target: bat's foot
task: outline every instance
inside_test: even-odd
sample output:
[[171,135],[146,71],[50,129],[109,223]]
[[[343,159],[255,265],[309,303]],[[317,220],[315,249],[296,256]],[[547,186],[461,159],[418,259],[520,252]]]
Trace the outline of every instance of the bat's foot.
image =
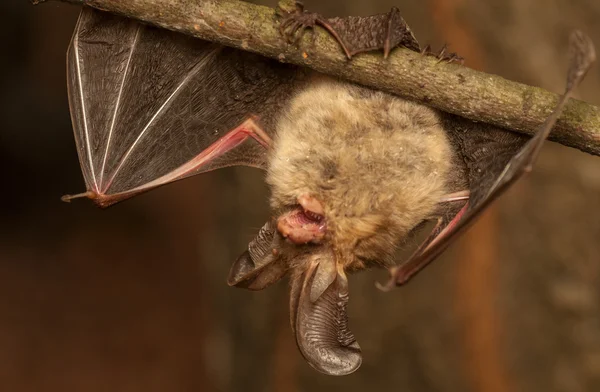
[[305,11],[303,3],[298,0],[295,3],[296,9],[290,12],[281,11],[279,13],[281,17],[281,22],[279,27],[280,33],[286,40],[290,44],[298,44],[304,33],[307,28],[314,28],[315,26],[322,18],[319,14],[311,12]]
[[[358,17],[352,16],[331,18],[327,19],[316,13],[306,11],[301,1],[296,1],[296,8],[290,12],[280,10],[281,21],[279,29],[282,36],[291,44],[297,44],[302,37],[304,31],[308,28],[312,29],[317,25],[327,30],[340,45],[349,60],[357,53],[382,50],[386,59],[391,50],[396,47],[401,46],[417,52],[421,49],[416,39],[397,8],[392,8],[388,13],[365,17]],[[454,62],[460,57],[452,53]]]
[[432,51],[430,45],[428,45],[421,50],[421,54],[427,56],[432,56],[438,59],[438,62],[446,62],[451,63],[456,62],[462,65],[464,62],[464,58],[454,52],[448,52],[448,45],[444,44],[440,50],[436,52]]

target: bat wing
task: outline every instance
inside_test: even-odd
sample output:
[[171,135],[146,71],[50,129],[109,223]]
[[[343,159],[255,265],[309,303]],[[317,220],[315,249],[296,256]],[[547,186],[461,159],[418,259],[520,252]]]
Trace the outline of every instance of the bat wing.
[[504,191],[524,174],[530,171],[544,142],[559,117],[573,90],[583,78],[595,59],[595,50],[590,38],[580,32],[574,32],[570,39],[570,50],[571,56],[565,92],[560,98],[554,111],[540,127],[536,134],[528,140],[523,136],[489,126],[482,127],[466,120],[460,121],[455,118],[448,121],[449,134],[457,146],[466,166],[470,192],[469,201],[448,210],[446,214],[441,216],[431,234],[406,263],[392,269],[390,282],[380,288],[388,289],[405,283],[425,266],[435,259],[463,230],[467,228],[482,211]]
[[78,21],[67,55],[68,95],[74,131],[80,162],[88,191],[81,195],[93,198],[98,205],[107,206],[158,186],[199,173],[231,165],[244,165],[263,167],[274,115],[284,105],[302,74],[297,67],[289,66],[258,56],[149,26],[121,17],[84,7]]

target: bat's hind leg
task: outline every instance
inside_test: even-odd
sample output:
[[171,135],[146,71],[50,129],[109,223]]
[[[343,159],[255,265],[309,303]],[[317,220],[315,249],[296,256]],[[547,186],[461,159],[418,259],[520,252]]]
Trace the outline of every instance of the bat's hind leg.
[[418,53],[421,49],[417,41],[397,8],[392,8],[388,13],[364,17],[350,16],[346,17],[326,18],[316,13],[306,11],[302,2],[296,1],[296,9],[290,12],[281,12],[280,32],[290,44],[300,41],[305,29],[319,26],[327,30],[340,45],[349,60],[355,54],[369,51],[382,50],[386,59],[392,49],[398,46],[403,46]]

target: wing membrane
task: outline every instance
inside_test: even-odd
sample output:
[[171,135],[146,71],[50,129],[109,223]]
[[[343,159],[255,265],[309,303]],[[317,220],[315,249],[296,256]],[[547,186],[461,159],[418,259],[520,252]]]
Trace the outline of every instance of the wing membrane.
[[[124,18],[84,7],[81,14],[69,48],[67,64],[69,99],[74,130],[81,165],[88,191],[85,195],[95,199],[100,205],[108,205],[133,195],[181,178],[226,166],[241,164],[262,167],[267,150],[252,138],[231,138],[226,135],[252,117],[267,136],[272,129],[274,115],[284,104],[300,75],[296,67],[284,65],[262,57],[138,23]],[[226,148],[214,148],[223,139],[237,141]],[[211,147],[212,155],[204,153]]]
[[97,158],[102,156],[107,145],[110,133],[103,130],[111,128],[114,113],[118,107],[120,87],[123,83],[126,72],[120,67],[128,63],[140,27],[132,22],[125,22],[101,13],[86,12],[81,13],[67,56],[67,68],[69,101],[79,156],[86,183],[89,189],[99,190],[99,176],[102,171],[102,160]]

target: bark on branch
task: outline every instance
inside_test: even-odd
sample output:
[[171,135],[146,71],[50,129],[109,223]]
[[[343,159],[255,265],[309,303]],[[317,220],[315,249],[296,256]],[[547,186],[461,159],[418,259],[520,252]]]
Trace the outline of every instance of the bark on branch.
[[[475,121],[488,123],[531,135],[549,114],[557,101],[558,95],[539,88],[518,83],[455,64],[439,63],[435,59],[401,48],[395,50],[386,61],[381,54],[361,54],[348,61],[338,45],[324,30],[316,28],[314,40],[311,33],[305,34],[298,47],[287,44],[278,32],[278,20],[275,9],[234,0],[59,0],[77,4],[84,4],[206,40],[253,52],[282,61],[308,67],[323,73],[341,77],[368,86],[400,95]],[[550,139],[595,155],[600,155],[600,108],[585,102],[571,99],[551,135]],[[290,7],[291,0],[280,1],[281,7]],[[35,4],[47,0],[30,0]]]

